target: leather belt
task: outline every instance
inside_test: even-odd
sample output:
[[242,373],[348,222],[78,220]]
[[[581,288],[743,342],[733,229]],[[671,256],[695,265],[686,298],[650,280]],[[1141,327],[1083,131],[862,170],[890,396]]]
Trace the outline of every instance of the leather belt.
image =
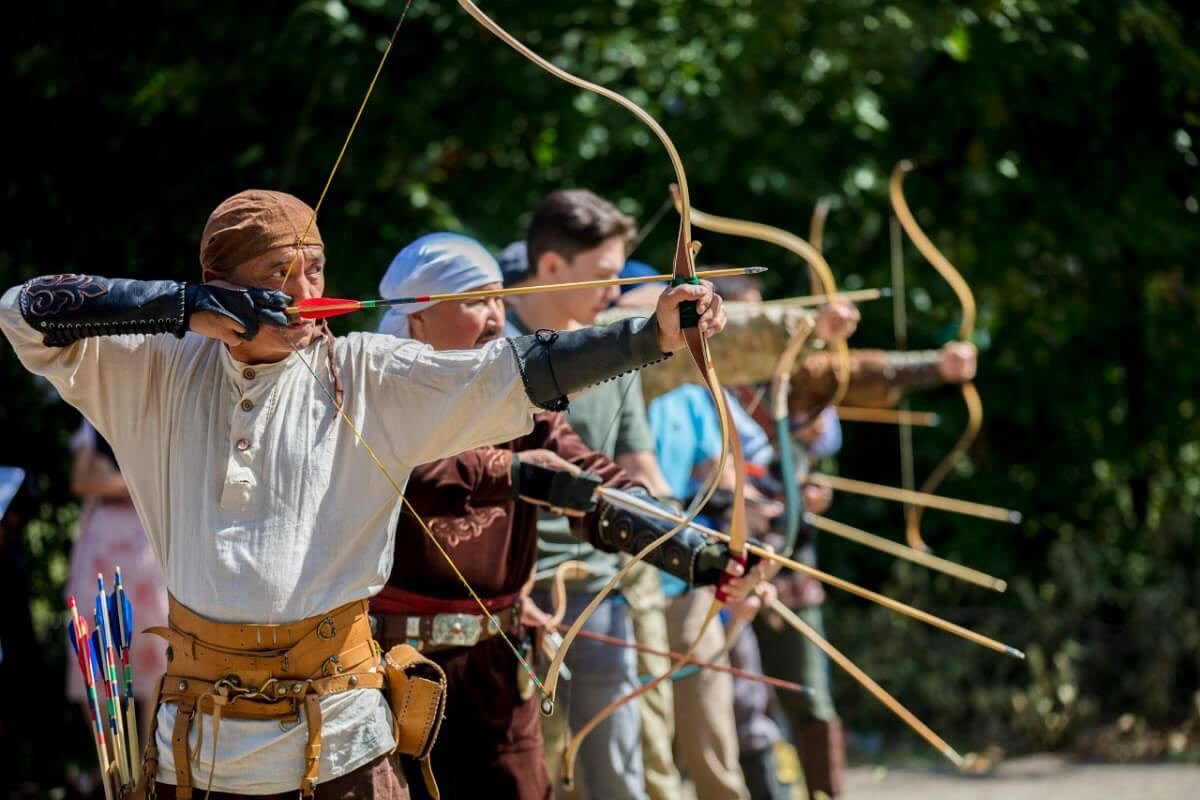
[[483,614],[445,613],[429,615],[413,615],[372,613],[371,618],[376,637],[387,647],[396,643],[406,642],[421,652],[431,652],[458,647],[469,647],[497,635],[500,630],[511,631],[520,626],[521,608],[519,604],[492,613],[499,629],[495,628]]

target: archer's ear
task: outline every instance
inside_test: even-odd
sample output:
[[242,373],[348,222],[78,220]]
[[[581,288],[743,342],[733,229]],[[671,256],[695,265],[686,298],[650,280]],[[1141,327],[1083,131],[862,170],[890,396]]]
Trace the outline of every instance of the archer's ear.
[[427,327],[424,314],[424,310],[408,314],[409,332],[409,338],[424,342],[428,342],[427,333]]
[[566,261],[562,256],[555,252],[547,251],[540,255],[535,266],[534,273],[534,278],[542,278],[549,279],[556,278],[561,271],[568,265]]

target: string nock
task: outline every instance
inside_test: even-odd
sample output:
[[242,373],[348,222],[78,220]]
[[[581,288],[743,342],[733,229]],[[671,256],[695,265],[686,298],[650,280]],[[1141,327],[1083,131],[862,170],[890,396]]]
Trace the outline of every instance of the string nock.
[[549,717],[553,715],[555,710],[555,701],[553,697],[549,696],[544,696],[541,701],[540,706],[540,710],[543,716]]

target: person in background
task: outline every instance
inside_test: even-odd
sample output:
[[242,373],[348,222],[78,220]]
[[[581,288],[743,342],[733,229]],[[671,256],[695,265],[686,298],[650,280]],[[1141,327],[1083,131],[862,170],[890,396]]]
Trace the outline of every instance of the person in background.
[[[507,444],[477,448],[414,468],[408,487],[413,511],[402,511],[397,531],[397,553],[387,587],[371,601],[383,647],[411,640],[445,669],[448,685],[447,713],[434,753],[433,766],[443,799],[452,800],[485,797],[501,800],[543,800],[552,796],[539,728],[537,691],[502,638],[497,638],[433,543],[424,536],[416,515],[424,520],[527,657],[547,620],[524,597],[537,554],[539,485],[566,484],[565,475],[585,472],[598,483],[648,497],[611,459],[588,448],[568,424],[562,411],[535,414],[533,431]],[[424,236],[398,252],[380,285],[382,297],[458,292],[500,287],[501,273],[497,263],[480,244],[464,236],[443,233]],[[500,337],[504,326],[504,301],[495,298],[392,308],[381,323],[380,332],[425,342],[438,350],[471,350]],[[614,535],[621,522],[669,531],[670,523],[622,516],[600,498],[592,511],[575,510],[566,517],[571,534],[604,551],[638,549],[639,531],[622,540]],[[705,560],[725,569],[729,551],[724,545],[706,544],[694,532],[682,531],[650,557],[650,564],[664,564],[687,581],[691,564]],[[696,554],[673,567],[664,559],[681,550]],[[602,746],[611,726],[604,724],[591,735]],[[420,782],[411,778],[410,791],[421,797]],[[765,563],[750,572],[757,578],[765,574]],[[590,499],[592,484],[586,484],[584,499]]]
[[[146,742],[159,678],[167,669],[166,648],[160,639],[140,632],[147,628],[167,625],[167,592],[162,575],[138,516],[112,449],[85,418],[71,440],[72,454],[70,490],[82,503],[78,536],[71,552],[68,580],[63,597],[74,596],[82,613],[91,619],[99,574],[105,575],[106,586],[110,587],[115,567],[120,566],[125,589],[134,610],[135,629],[130,645],[140,742]],[[67,692],[70,699],[80,704],[87,715],[85,686],[73,656],[69,654],[67,665]]]
[[[587,190],[563,190],[552,193],[535,209],[523,245],[510,245],[500,257],[506,285],[551,284],[617,277],[626,266],[626,251],[635,233],[634,221],[606,200]],[[618,732],[607,744],[585,742],[583,765],[611,778],[596,797],[641,796],[642,792],[651,800],[677,800],[682,785],[670,745],[675,733],[671,684],[665,682],[615,713],[613,723]],[[567,414],[570,424],[589,446],[612,457],[631,477],[662,498],[671,492],[659,469],[645,413],[640,374],[633,373],[593,388],[573,400]],[[643,653],[617,654],[595,643],[576,642],[566,661],[575,676],[569,723],[577,728],[609,703],[637,686],[640,675],[661,675],[671,667],[668,659]],[[619,596],[611,597],[589,620],[584,629],[635,640],[658,651],[669,648],[662,584],[672,579],[641,563],[627,574]],[[513,298],[509,312],[510,332],[568,329],[590,324],[620,295],[616,287]],[[591,552],[567,535],[561,521],[543,515],[537,585],[544,591],[557,565],[566,560],[586,560],[594,578],[568,583],[568,622],[573,621],[588,601],[621,566],[619,559]],[[545,721],[547,757],[554,766],[566,740],[564,718],[556,717]],[[646,293],[660,295],[665,285],[647,287]],[[642,761],[644,778],[636,778],[638,761]],[[634,794],[633,785],[640,782],[645,787]]]

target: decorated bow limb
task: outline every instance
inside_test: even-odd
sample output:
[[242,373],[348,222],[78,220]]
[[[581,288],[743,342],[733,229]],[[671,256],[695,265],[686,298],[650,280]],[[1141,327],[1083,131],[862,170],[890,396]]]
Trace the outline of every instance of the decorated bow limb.
[[768,607],[776,613],[795,630],[813,643],[909,726],[913,730],[961,770],[967,766],[966,760],[938,735],[862,670],[777,598],[768,603]]
[[[603,97],[626,109],[650,129],[662,144],[670,160],[680,187],[680,218],[671,283],[697,283],[694,256],[698,244],[692,241],[690,207],[686,177],[681,158],[670,137],[654,117],[628,98],[608,88],[579,77],[553,64],[533,51],[501,27],[469,0],[458,0],[458,4],[484,28],[536,66],[568,84]],[[744,472],[739,443],[734,432],[719,380],[712,366],[706,341],[681,307],[681,320],[689,352],[704,376],[718,413],[723,439],[718,465],[707,487],[697,495],[686,517],[694,519],[715,491],[730,455],[734,460],[737,485],[735,490],[734,519],[731,528],[735,537],[730,550],[740,556],[745,538],[744,506],[741,500],[744,490]],[[547,714],[553,712],[553,699],[560,669],[571,644],[587,620],[634,566],[678,531],[667,532],[630,559],[589,604],[571,626],[546,675],[542,709]],[[715,602],[709,616],[715,617],[717,609]]]
[[[894,213],[904,231],[920,253],[952,288],[960,304],[962,316],[957,339],[970,342],[976,324],[976,305],[974,297],[965,279],[924,233],[909,209],[903,190],[903,181],[906,174],[914,169],[913,162],[905,160],[898,163],[892,172],[889,183],[889,194]],[[964,431],[952,448],[933,470],[921,486],[922,492],[933,493],[961,460],[977,437],[982,427],[983,415],[982,401],[972,382],[961,384],[961,392],[968,411],[968,418]],[[906,508],[906,537],[912,548],[929,549],[921,535],[920,526],[923,510],[920,506]]]
[[[850,593],[994,651],[1023,660],[1024,654],[1018,649],[929,613],[883,595],[813,567],[783,556],[768,548],[752,545],[747,545],[747,551],[766,561],[776,563],[826,584]],[[602,487],[596,493],[614,505],[622,505],[639,513],[658,516],[668,521],[679,522],[682,518],[620,490]],[[729,535],[692,522],[691,528],[719,541],[728,541]]]
[[[810,267],[814,289],[821,288],[828,303],[839,294],[831,268],[821,253],[801,237],[782,229],[761,223],[713,215],[691,208],[691,219],[696,227],[717,233],[746,238],[773,244],[801,258]],[[836,387],[832,396],[819,408],[813,412],[810,418],[815,419],[826,407],[839,404],[844,397],[848,388],[851,367],[848,344],[843,340],[834,344],[837,358],[835,369]],[[669,189],[676,201],[676,207],[681,210],[688,199],[676,184]]]
[[[671,280],[671,275],[652,275],[543,285],[538,285],[390,298],[379,298],[362,300],[324,297],[302,299],[294,306],[285,308],[287,314],[305,319],[321,319],[339,316],[359,311],[400,305],[494,298],[630,285]],[[697,277],[706,279],[759,274],[767,271],[766,267],[752,266],[709,270],[697,273]],[[865,290],[877,292],[882,290]]]

